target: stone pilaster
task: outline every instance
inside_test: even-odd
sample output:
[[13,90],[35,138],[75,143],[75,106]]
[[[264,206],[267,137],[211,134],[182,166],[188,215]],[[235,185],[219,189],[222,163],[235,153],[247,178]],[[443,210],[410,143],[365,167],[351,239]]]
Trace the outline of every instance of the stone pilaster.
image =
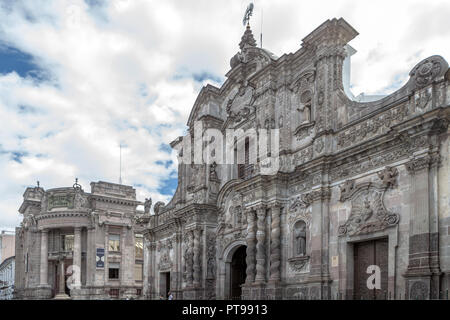
[[430,178],[430,168],[436,166],[439,160],[438,156],[426,154],[425,156],[414,158],[405,165],[411,176],[411,184],[412,188],[411,197],[411,204],[412,208],[410,222],[409,245],[409,261],[407,269],[404,275],[407,280],[406,282],[407,298],[414,300],[430,299],[438,298],[439,290],[439,277],[440,273],[438,255],[438,230],[436,214],[433,209],[430,196],[437,194],[437,180]]
[[143,297],[148,298],[149,294],[149,273],[150,253],[150,244],[147,237],[145,235],[143,238],[143,288],[142,293]]
[[73,265],[74,265],[72,269],[74,274],[73,273],[74,281],[74,288],[77,288],[76,289],[81,287],[81,228],[79,227],[75,227],[74,230],[74,240],[73,261]]
[[192,286],[193,282],[193,271],[194,273],[193,264],[193,256],[194,240],[194,236],[193,231],[189,231],[187,234],[188,240],[188,244],[187,253],[185,258],[186,272],[186,282],[188,287]]
[[48,229],[45,229],[40,232],[41,234],[41,243],[40,264],[40,285],[43,286],[47,286],[48,284]]
[[247,220],[247,233],[246,240],[247,244],[246,253],[246,266],[247,264],[246,273],[246,284],[252,284],[255,280],[255,261],[256,239],[255,216],[255,212],[251,209],[246,210]]
[[329,258],[328,248],[329,246],[329,202],[331,195],[331,190],[327,187],[321,187],[312,191],[308,196],[311,202],[312,208],[311,234],[310,257],[310,270],[309,281],[311,284],[311,289],[310,291],[315,293],[309,297],[312,299],[328,299],[330,292]]
[[266,280],[266,248],[265,244],[266,238],[266,227],[265,223],[266,213],[266,206],[258,206],[256,210],[257,210],[257,228],[256,237],[257,241],[256,248],[256,273],[255,282],[260,283],[264,283]]
[[201,233],[201,229],[198,228],[194,230],[194,240],[193,261],[194,259],[193,268],[193,283],[195,287],[199,287],[201,280],[201,252],[200,247]]

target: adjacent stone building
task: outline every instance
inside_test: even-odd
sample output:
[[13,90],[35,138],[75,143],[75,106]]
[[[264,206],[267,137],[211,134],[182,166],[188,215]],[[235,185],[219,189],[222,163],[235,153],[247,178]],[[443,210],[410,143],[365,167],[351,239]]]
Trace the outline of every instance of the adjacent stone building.
[[15,236],[14,232],[3,230],[0,234],[0,263],[1,263],[8,258],[14,256],[15,254]]
[[69,298],[82,299],[138,298],[142,297],[143,255],[143,244],[142,231],[135,223],[147,215],[136,210],[140,202],[136,200],[136,190],[129,186],[103,182],[91,182],[91,193],[84,192],[81,186],[76,182],[72,187],[58,188],[45,190],[41,187],[27,188],[23,196],[24,200],[19,211],[24,217],[20,227],[16,229],[16,256],[15,289],[14,294],[16,299],[45,299],[52,298],[65,299]]
[[[172,142],[172,147],[179,151],[180,158],[191,152],[186,141],[210,146],[210,154],[219,153],[216,139],[203,139],[204,131],[213,128],[225,133],[227,129],[279,129],[279,157],[259,155],[254,163],[248,153],[256,142],[245,138],[234,143],[244,146],[245,160],[242,164],[219,163],[179,163],[178,185],[175,195],[167,205],[157,203],[149,220],[142,221],[145,228],[144,273],[144,293],[147,298],[157,298],[171,290],[176,299],[421,299],[439,298],[450,286],[450,259],[449,154],[450,74],[447,62],[441,56],[432,56],[412,66],[408,82],[397,91],[380,99],[355,99],[349,93],[349,58],[355,52],[347,43],[359,34],[344,19],[332,19],[325,22],[304,38],[298,51],[277,57],[258,46],[248,25],[240,43],[240,51],[232,58],[226,80],[220,88],[208,85],[201,90],[188,120],[189,134]],[[380,270],[380,289],[367,288],[367,278]],[[263,169],[277,160],[280,168],[273,174],[263,174]],[[195,131],[196,122],[202,122],[203,131]]]

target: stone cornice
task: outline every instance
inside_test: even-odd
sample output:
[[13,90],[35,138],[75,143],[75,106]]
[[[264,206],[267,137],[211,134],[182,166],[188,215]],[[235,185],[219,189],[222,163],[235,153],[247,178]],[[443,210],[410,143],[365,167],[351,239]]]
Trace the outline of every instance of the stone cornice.
[[120,198],[115,198],[107,196],[101,195],[96,195],[92,194],[87,197],[91,200],[92,200],[109,203],[119,204],[122,205],[135,206],[143,204],[142,202],[136,200]]

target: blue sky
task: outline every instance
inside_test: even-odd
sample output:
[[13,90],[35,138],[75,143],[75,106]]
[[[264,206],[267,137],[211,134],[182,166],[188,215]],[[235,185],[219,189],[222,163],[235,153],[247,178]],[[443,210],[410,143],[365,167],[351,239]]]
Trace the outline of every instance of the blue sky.
[[[0,180],[0,229],[11,229],[20,224],[21,216],[17,213],[25,188],[39,181],[44,188],[71,186],[76,176],[88,192],[90,182],[99,180],[117,182],[119,177],[119,144],[122,143],[123,183],[136,186],[139,201],[151,196],[154,201],[169,202],[177,184],[177,160],[168,143],[186,132],[186,121],[200,88],[208,83],[218,86],[226,79],[230,59],[238,50],[239,41],[244,30],[241,22],[248,0],[219,1],[199,0],[192,1],[116,0],[0,1]],[[304,37],[328,18],[343,17],[361,34],[350,43],[358,52],[352,58],[352,89],[354,94],[386,94],[394,91],[407,82],[409,71],[422,59],[437,53],[450,61],[450,4],[443,0],[379,1],[375,2],[346,0],[338,1],[255,0],[255,10],[251,23],[255,37],[259,39],[261,12],[264,8],[264,46],[278,56],[298,50]]]

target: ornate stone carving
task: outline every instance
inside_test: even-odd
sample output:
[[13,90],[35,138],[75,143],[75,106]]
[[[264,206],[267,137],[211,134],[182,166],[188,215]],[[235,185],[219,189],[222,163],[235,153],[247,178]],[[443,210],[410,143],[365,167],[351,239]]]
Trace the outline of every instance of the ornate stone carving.
[[255,260],[256,240],[255,218],[255,214],[253,210],[247,210],[247,224],[248,222],[247,231],[247,235],[246,240],[247,244],[246,255],[246,266],[247,264],[246,273],[246,283],[253,283],[255,279],[255,266],[256,258]]
[[207,279],[215,279],[216,273],[216,235],[213,233],[209,233],[208,232],[206,241],[207,249]]
[[431,165],[438,164],[440,160],[440,156],[438,154],[434,155],[428,155],[418,158],[414,158],[405,164],[406,168],[411,175],[412,175],[421,170],[428,169]]
[[193,233],[192,231],[188,231],[185,235],[185,250],[184,254],[185,266],[185,275],[186,281],[188,286],[193,284],[193,264],[194,260],[193,255],[193,250],[194,244]]
[[198,286],[200,284],[201,278],[201,250],[200,246],[201,234],[201,229],[197,228],[198,229],[194,229],[194,233],[193,254],[194,265],[193,267],[194,271],[193,280],[194,286]]
[[266,252],[265,251],[265,241],[266,237],[265,226],[266,210],[265,206],[259,206],[257,209],[257,230],[256,237],[257,241],[256,248],[256,274],[255,281],[265,281]]
[[170,255],[170,250],[168,247],[164,246],[161,251],[160,258],[158,266],[159,270],[167,270],[172,268],[172,261]]
[[407,103],[404,103],[399,106],[388,110],[375,116],[370,119],[343,131],[337,135],[337,146],[341,149],[349,147],[354,144],[358,144],[371,138],[377,135],[388,131],[392,126],[401,122],[408,116],[408,107]]
[[165,203],[161,201],[158,201],[154,206],[154,211],[155,215],[158,215],[159,214],[161,209],[165,206]]
[[313,196],[309,193],[305,194],[303,194],[299,196],[292,200],[290,205],[289,208],[290,211],[296,211],[299,209],[305,209],[309,207],[313,200],[312,197]]
[[343,183],[345,184],[340,185],[340,193],[341,191],[340,201],[342,202],[348,199],[354,190],[354,186],[355,182],[354,180],[347,180]]
[[443,76],[448,69],[448,63],[440,56],[435,55],[425,59],[419,63],[411,70],[410,75],[414,89],[422,88],[426,86],[431,84],[435,79]]
[[397,186],[397,180],[398,172],[397,168],[387,166],[383,171],[378,172],[378,176],[382,181],[383,185],[387,188],[391,187],[393,188]]
[[361,234],[379,231],[391,226],[398,224],[399,218],[398,214],[390,212],[385,208],[383,200],[385,192],[387,188],[384,184],[380,185],[375,184],[368,182],[370,183],[363,183],[353,188],[353,190],[345,197],[341,197],[341,201],[345,201],[345,199],[351,199],[352,203],[352,208],[349,217],[345,223],[339,226],[338,231],[339,235],[347,235],[351,236]]
[[299,257],[295,257],[288,259],[289,266],[292,271],[295,272],[300,272],[305,270],[307,265],[309,261],[309,256],[297,256]]
[[426,89],[415,94],[415,104],[416,108],[423,110],[424,109],[428,106],[429,102],[431,102],[432,96],[431,88]]
[[270,280],[279,280],[281,276],[280,272],[281,260],[280,262],[281,254],[281,245],[280,234],[281,236],[280,227],[280,217],[281,213],[279,204],[271,205],[272,218],[271,229],[271,241],[270,250],[271,248],[270,257]]
[[294,132],[294,136],[296,136],[297,141],[299,141],[307,137],[312,135],[315,123],[314,120],[313,122],[309,122],[301,124]]
[[428,298],[428,288],[426,284],[422,281],[415,281],[412,285],[410,291],[410,299],[413,300],[424,300]]

